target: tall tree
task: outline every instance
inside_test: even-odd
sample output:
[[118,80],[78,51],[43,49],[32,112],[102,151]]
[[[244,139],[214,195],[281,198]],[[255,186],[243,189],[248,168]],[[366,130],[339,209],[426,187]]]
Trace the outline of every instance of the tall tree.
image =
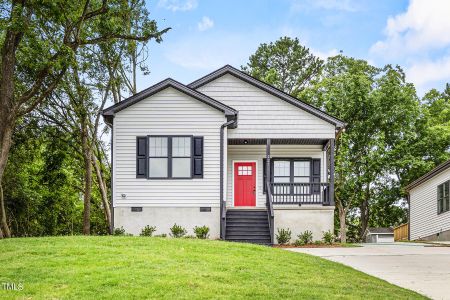
[[323,61],[311,53],[309,49],[301,44],[298,38],[293,39],[288,37],[283,37],[278,40],[268,44],[264,43],[260,45],[254,54],[250,56],[249,61],[246,66],[241,68],[252,76],[270,84],[293,96],[297,96],[299,92],[309,85],[309,83],[319,75],[323,65]]
[[116,0],[91,0],[69,2],[60,0],[54,1],[39,1],[13,0],[2,6],[0,27],[5,36],[0,43],[0,55],[1,59],[0,72],[0,183],[2,180],[11,145],[13,131],[19,119],[32,111],[46,99],[60,82],[69,67],[74,61],[78,49],[87,45],[94,45],[117,39],[146,41],[152,38],[159,42],[162,36],[169,28],[159,31],[154,20],[146,19],[143,26],[143,30],[136,34],[130,33],[128,24],[123,20],[129,11],[129,6],[127,2]]

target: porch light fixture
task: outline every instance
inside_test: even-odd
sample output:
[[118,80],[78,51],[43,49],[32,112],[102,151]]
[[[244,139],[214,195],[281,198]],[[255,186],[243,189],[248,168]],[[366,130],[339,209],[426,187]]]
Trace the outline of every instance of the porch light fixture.
[[248,140],[244,140],[243,144],[244,142],[244,144],[248,144]]

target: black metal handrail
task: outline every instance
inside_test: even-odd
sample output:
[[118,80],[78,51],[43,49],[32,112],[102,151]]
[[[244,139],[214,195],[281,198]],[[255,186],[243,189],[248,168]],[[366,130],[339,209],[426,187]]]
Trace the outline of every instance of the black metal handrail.
[[269,223],[270,236],[271,240],[271,244],[274,244],[274,218],[273,201],[270,186],[269,182],[266,182],[267,193],[266,194],[266,203],[268,215]]
[[312,183],[276,183],[270,182],[270,189],[273,204],[320,204],[327,205],[329,201],[329,183]]

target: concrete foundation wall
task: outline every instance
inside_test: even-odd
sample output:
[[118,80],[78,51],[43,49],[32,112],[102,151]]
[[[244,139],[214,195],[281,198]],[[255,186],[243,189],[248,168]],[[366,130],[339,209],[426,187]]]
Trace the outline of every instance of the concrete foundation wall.
[[446,230],[439,233],[439,235],[435,234],[422,238],[419,240],[434,241],[450,241],[450,230]]
[[194,235],[193,227],[207,225],[210,229],[210,239],[216,239],[220,237],[220,209],[216,207],[211,207],[211,212],[200,212],[200,207],[142,207],[142,212],[132,212],[130,207],[114,207],[114,227],[117,228],[123,227],[128,234],[139,235],[142,229],[147,225],[156,226],[156,230],[155,234],[170,234],[170,229],[175,223],[185,228],[188,235]]
[[307,230],[311,231],[313,234],[313,241],[321,240],[323,236],[323,232],[329,231],[333,232],[334,226],[334,206],[326,206],[306,205],[299,207],[288,206],[284,207],[274,206],[274,216],[275,238],[278,228],[289,228],[292,233],[292,237],[291,242],[294,242],[299,234]]

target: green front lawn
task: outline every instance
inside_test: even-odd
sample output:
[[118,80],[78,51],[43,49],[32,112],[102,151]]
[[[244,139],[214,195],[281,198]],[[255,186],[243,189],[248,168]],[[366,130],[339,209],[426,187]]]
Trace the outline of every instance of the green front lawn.
[[[0,299],[59,299],[63,298],[80,299],[133,299],[154,298],[177,299],[209,299],[213,298],[234,299],[246,298],[269,299],[293,298],[298,299],[327,298],[404,299],[424,298],[411,291],[403,289],[345,266],[315,257],[262,246],[216,241],[135,237],[78,237],[23,238],[0,240]],[[24,288],[20,291],[3,290],[3,282],[22,283]]]

